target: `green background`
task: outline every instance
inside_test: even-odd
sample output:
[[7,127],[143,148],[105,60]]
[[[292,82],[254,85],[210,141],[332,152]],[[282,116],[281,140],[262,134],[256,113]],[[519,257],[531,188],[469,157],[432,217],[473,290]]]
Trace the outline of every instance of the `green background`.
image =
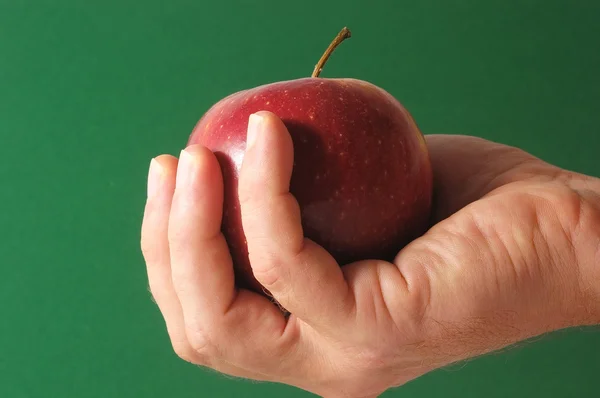
[[[600,177],[598,120],[600,100],[600,1],[531,1],[274,1],[124,0],[92,1],[0,0],[0,204],[0,397],[170,397],[309,396],[292,388],[233,380],[187,364],[172,353],[161,316],[150,298],[139,243],[139,229],[145,197],[147,167],[151,157],[161,153],[178,154],[196,121],[212,103],[234,91],[265,83],[307,76],[328,43],[343,25],[350,27],[354,36],[336,51],[322,77],[347,76],[369,80],[387,89],[410,109],[425,133],[472,134],[518,146],[554,164]],[[575,330],[553,334],[502,352],[432,373],[385,396],[414,397],[589,397],[598,395],[600,362],[600,332]]]

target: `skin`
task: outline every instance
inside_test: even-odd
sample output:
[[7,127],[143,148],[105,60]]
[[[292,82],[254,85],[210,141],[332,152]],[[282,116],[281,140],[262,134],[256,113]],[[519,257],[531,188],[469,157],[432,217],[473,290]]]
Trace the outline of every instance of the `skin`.
[[178,159],[164,154],[151,161],[141,243],[147,266],[150,290],[163,316],[175,352],[183,359],[232,376],[289,384],[324,397],[373,397],[442,366],[493,351],[525,339],[562,328],[600,323],[600,180],[554,167],[520,150],[473,137],[433,135],[426,136],[434,171],[436,225],[401,251],[393,262],[365,261],[339,266],[328,252],[303,236],[297,200],[289,193],[293,148],[289,133],[275,114],[260,112],[249,118],[249,144],[241,169],[238,193],[254,276],[293,314],[287,318],[266,298],[246,290],[236,289],[230,254],[220,230],[223,198],[223,182],[219,163],[210,150],[198,144],[186,148]]

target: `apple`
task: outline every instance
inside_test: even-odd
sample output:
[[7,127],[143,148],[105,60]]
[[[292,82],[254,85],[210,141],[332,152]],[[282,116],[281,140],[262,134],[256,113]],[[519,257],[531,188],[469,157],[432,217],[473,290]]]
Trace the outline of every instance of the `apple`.
[[228,243],[233,259],[237,286],[266,294],[265,290],[253,276],[243,230],[237,190],[239,173],[244,155],[248,118],[254,112],[268,110],[279,116],[288,128],[294,143],[294,163],[290,191],[299,202],[305,236],[321,245],[331,253],[341,266],[358,260],[371,259],[392,260],[401,248],[425,232],[428,227],[432,200],[432,171],[424,137],[408,111],[388,92],[368,82],[350,78],[320,78],[319,74],[325,62],[335,47],[351,34],[345,27],[329,47],[317,65],[311,77],[271,83],[232,94],[213,105],[200,119],[190,135],[188,144],[202,144],[214,152],[222,167],[225,189],[222,231]]

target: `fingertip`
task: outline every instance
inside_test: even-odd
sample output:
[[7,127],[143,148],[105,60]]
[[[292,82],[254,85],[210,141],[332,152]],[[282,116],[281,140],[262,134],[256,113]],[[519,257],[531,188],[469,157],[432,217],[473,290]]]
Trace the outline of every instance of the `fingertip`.
[[148,173],[147,190],[147,194],[148,198],[153,197],[160,193],[165,184],[169,182],[169,178],[172,177],[177,166],[177,159],[170,155],[163,154],[151,159]]
[[262,110],[263,111],[258,111],[251,115],[251,117],[255,116],[256,117],[265,120],[280,120],[280,118],[274,113],[270,111]]
[[274,113],[269,111],[260,111],[255,113],[250,117],[256,118],[260,120],[265,131],[270,131],[279,132],[287,134],[288,132],[287,128],[282,119]]
[[267,111],[260,111],[249,115],[246,145],[246,152],[242,164],[240,180],[261,180],[260,185],[268,179],[283,180],[283,186],[288,184],[284,182],[290,178],[293,163],[294,153],[292,138],[285,123],[274,113]]
[[193,144],[183,149],[180,154],[177,170],[176,183],[177,190],[193,191],[209,185],[219,184],[220,172],[220,167],[215,155],[210,149],[203,145],[199,144]]
[[178,163],[178,159],[174,156],[166,154],[161,154],[151,159],[150,163],[150,167],[149,174],[152,175],[165,178],[173,175],[176,171]]
[[169,167],[173,165],[176,165],[177,161],[177,159],[175,156],[167,154],[162,154],[152,158],[164,167]]
[[197,167],[201,163],[206,160],[207,156],[207,148],[200,144],[195,144],[187,147],[181,150],[179,158],[180,165],[182,170],[191,167]]
[[201,144],[194,144],[185,148],[182,152],[182,156],[188,156],[196,162],[196,164],[202,167],[209,167],[214,166],[219,164],[214,153],[207,147]]
[[256,142],[256,138],[260,135],[268,132],[283,133],[288,133],[287,128],[281,118],[274,113],[269,111],[259,111],[249,115],[248,126],[247,147],[251,147]]
[[191,144],[182,150],[182,153],[186,153],[193,156],[206,156],[212,154],[211,150],[205,146],[201,144]]

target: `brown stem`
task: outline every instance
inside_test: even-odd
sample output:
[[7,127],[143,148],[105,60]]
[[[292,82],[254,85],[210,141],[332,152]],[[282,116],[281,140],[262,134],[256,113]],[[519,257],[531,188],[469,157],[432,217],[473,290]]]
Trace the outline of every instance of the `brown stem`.
[[337,46],[343,42],[346,39],[351,37],[351,31],[345,26],[338,34],[326,50],[316,65],[311,76],[311,77],[315,78],[319,76],[325,64]]

